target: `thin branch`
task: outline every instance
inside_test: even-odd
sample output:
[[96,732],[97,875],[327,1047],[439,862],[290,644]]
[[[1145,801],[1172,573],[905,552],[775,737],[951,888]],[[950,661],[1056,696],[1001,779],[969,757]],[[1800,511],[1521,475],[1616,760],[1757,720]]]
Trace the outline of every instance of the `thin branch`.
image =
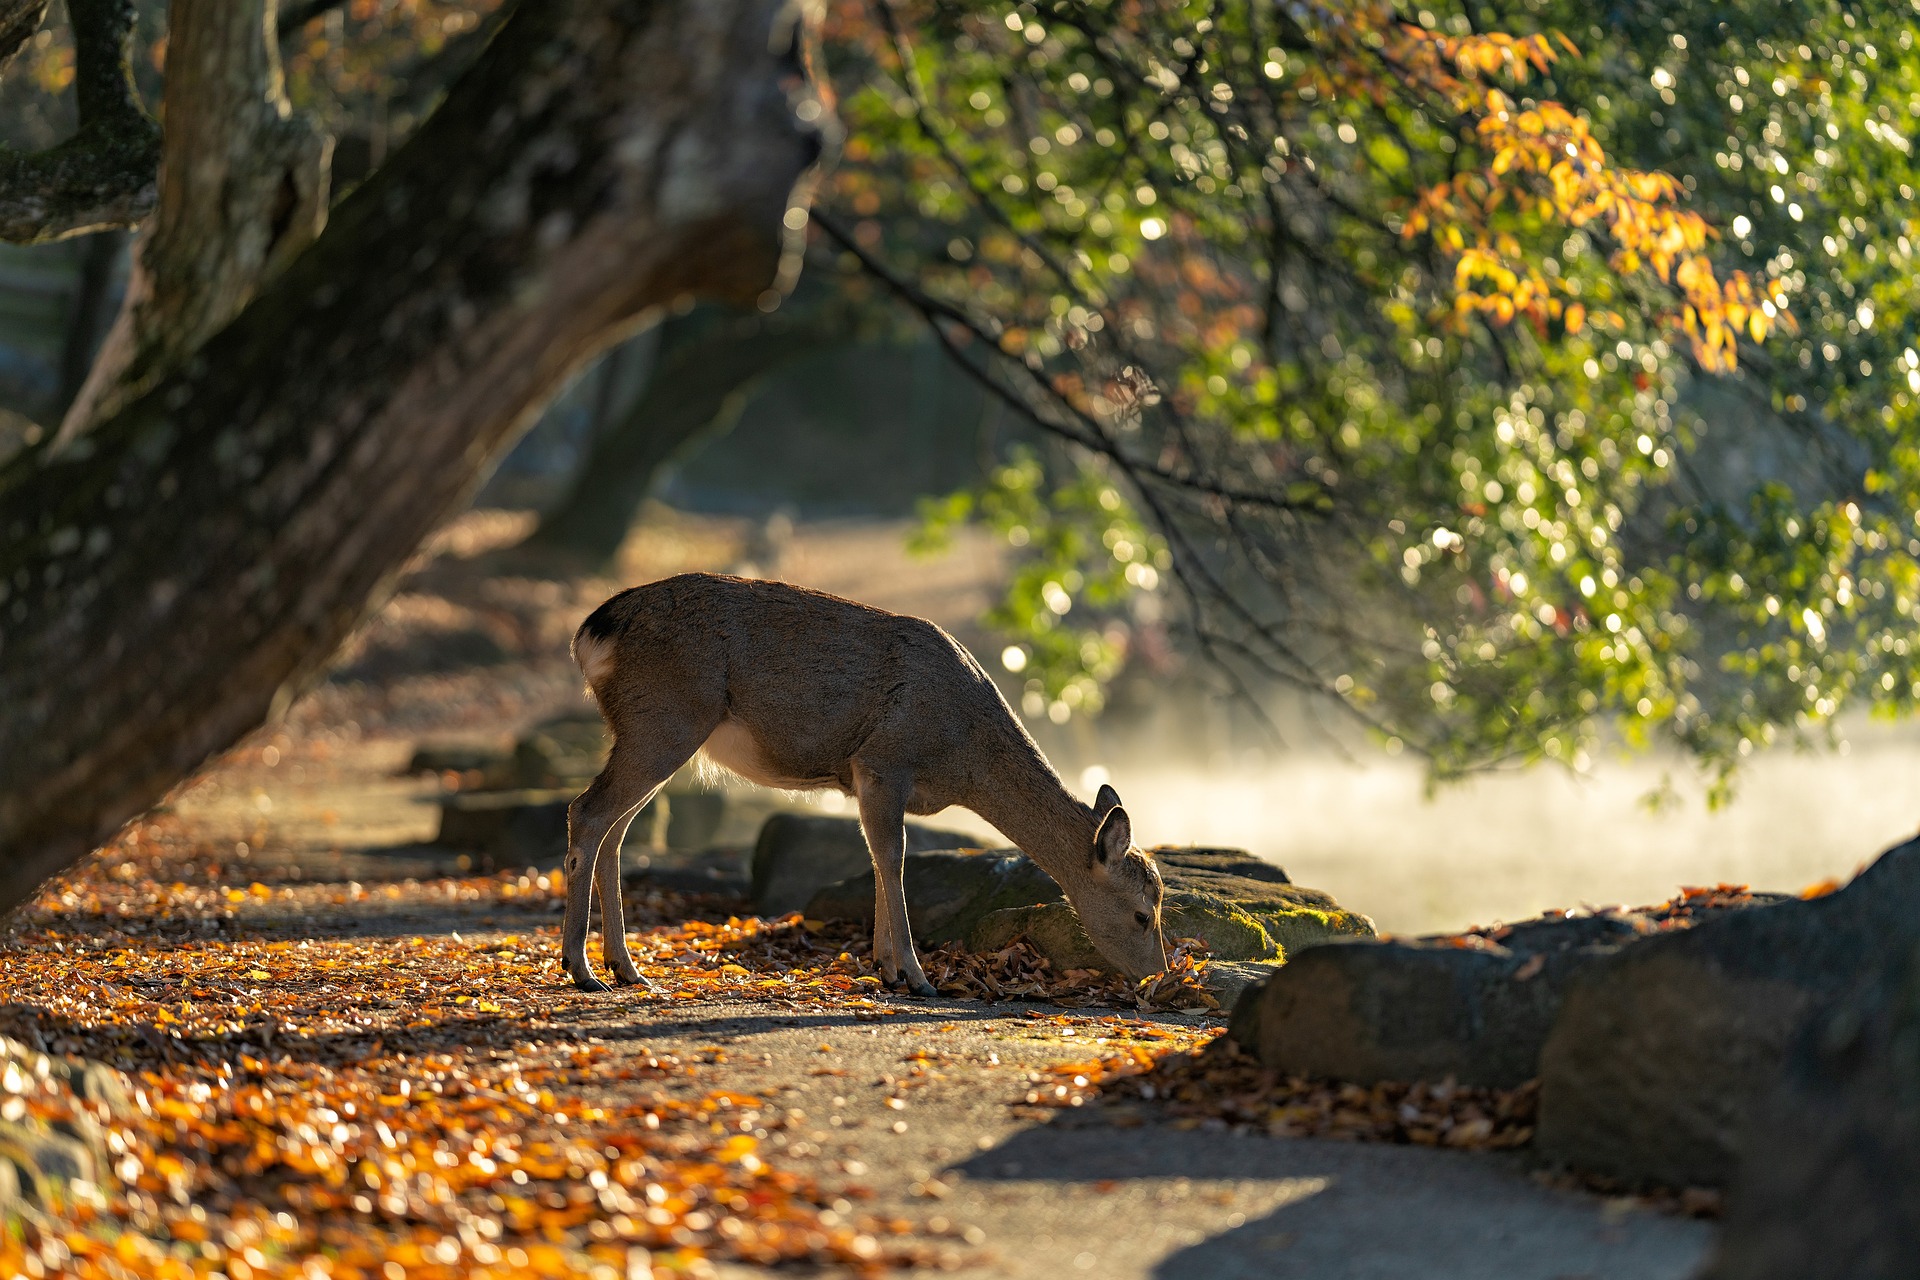
[[[1070,403],[1014,353],[1006,350],[988,328],[960,309],[920,289],[865,248],[830,215],[815,210],[811,219],[828,237],[858,260],[863,268],[926,318],[946,349],[960,357],[963,367],[986,387],[1042,430],[1112,459],[1131,475],[1150,477],[1173,487],[1267,510],[1319,514],[1318,502],[1298,503],[1261,491],[1219,484],[1130,456],[1087,414]],[[1037,413],[1027,400],[1008,388],[962,355],[963,349],[937,322],[947,321],[1027,375],[1039,391],[1088,427],[1079,430]]]

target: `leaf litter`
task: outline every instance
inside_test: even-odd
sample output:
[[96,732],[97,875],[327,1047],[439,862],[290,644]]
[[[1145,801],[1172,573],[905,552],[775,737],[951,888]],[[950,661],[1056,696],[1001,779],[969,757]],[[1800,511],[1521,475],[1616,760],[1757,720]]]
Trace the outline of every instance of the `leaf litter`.
[[[104,1186],[74,1185],[53,1216],[29,1216],[0,1238],[0,1275],[98,1277],[367,1278],[588,1276],[598,1280],[711,1273],[713,1262],[839,1264],[865,1271],[956,1262],[912,1223],[857,1211],[861,1188],[831,1188],[775,1165],[765,1137],[788,1123],[775,1099],[697,1085],[703,1063],[666,1054],[614,1055],[565,1022],[598,1006],[564,984],[554,917],[561,876],[524,873],[378,885],[224,883],[233,871],[165,814],[131,828],[114,846],[48,886],[0,938],[0,1030],[45,1052],[101,1059],[133,1075],[135,1106],[113,1113],[17,1071],[0,1080],[0,1115],[104,1131],[113,1166]],[[1538,1089],[1474,1090],[1446,1082],[1363,1086],[1280,1076],[1211,1028],[1169,1027],[1126,1016],[1028,1011],[1027,1025],[1096,1052],[1028,1074],[1015,1111],[1036,1116],[1097,1102],[1108,1119],[1473,1149],[1507,1149],[1530,1141]],[[896,1015],[857,924],[733,916],[725,900],[642,888],[627,895],[634,955],[656,990],[628,994],[639,1005],[728,998],[828,1007],[875,1019]],[[1182,942],[1162,978],[1140,987],[1096,970],[1060,970],[1019,941],[986,955],[947,946],[924,954],[925,971],[945,996],[1049,1001],[1058,1008],[1218,1008],[1204,987],[1205,950]],[[351,931],[366,902],[429,913],[434,902],[485,908],[483,935]],[[1685,927],[1712,912],[1751,904],[1745,886],[1713,886],[1634,913],[1655,929]],[[1463,933],[1462,945],[1499,945],[1499,927]]]
[[[775,1099],[699,1087],[703,1056],[613,1054],[566,1022],[603,1007],[565,984],[554,917],[561,876],[524,873],[378,885],[224,883],[233,870],[165,813],[129,829],[116,844],[43,890],[0,937],[0,1031],[45,1052],[99,1059],[131,1075],[135,1105],[115,1113],[43,1085],[4,1082],[35,1119],[105,1130],[112,1177],[71,1187],[54,1214],[28,1216],[0,1239],[0,1275],[373,1280],[571,1276],[608,1280],[710,1273],[713,1262],[837,1264],[864,1271],[955,1263],[957,1255],[928,1239],[941,1231],[858,1211],[861,1188],[831,1188],[775,1165],[767,1135],[788,1123]],[[644,889],[627,895],[633,953],[655,990],[624,995],[641,1007],[729,997],[887,1017],[898,1013],[870,962],[867,936],[857,925],[734,916],[724,900]],[[1147,990],[1090,970],[1060,971],[1019,942],[985,956],[948,948],[928,953],[926,971],[946,995],[1051,1001],[1063,1007],[1165,1003],[1205,1009],[1204,957],[1185,950],[1171,975]],[[473,937],[378,927],[428,919],[434,902],[484,908],[487,931]],[[368,922],[369,905],[399,910]]]

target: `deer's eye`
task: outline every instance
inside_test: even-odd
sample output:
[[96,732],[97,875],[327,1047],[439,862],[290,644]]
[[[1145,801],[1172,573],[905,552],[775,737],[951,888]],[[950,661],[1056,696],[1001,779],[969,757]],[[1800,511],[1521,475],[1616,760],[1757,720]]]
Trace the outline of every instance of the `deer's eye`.
[[1144,911],[1136,911],[1134,918],[1139,925],[1143,928],[1150,928],[1152,923],[1150,915]]

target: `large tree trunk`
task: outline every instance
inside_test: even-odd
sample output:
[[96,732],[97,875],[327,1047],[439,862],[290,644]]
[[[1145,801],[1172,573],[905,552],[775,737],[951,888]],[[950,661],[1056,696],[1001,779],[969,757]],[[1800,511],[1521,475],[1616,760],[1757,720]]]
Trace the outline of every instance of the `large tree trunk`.
[[567,493],[545,516],[525,546],[598,567],[611,563],[665,464],[700,442],[730,429],[764,377],[792,361],[848,338],[848,331],[814,315],[801,320],[782,312],[774,315],[718,316],[697,313],[667,321],[646,389],[616,424],[596,433]]
[[820,144],[796,118],[792,96],[804,91],[795,11],[771,0],[541,0],[523,5],[409,144],[334,210],[327,230],[226,327],[147,392],[61,450],[33,449],[0,472],[0,911],[10,907],[284,704],[311,678],[423,536],[471,490],[494,455],[582,361],[677,299],[696,293],[763,303],[781,258],[783,218]]

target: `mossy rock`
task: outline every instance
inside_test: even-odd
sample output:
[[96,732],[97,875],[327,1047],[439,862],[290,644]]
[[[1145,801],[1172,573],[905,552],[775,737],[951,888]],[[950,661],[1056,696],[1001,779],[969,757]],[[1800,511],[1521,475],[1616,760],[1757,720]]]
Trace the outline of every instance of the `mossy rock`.
[[[984,916],[1009,908],[1056,902],[1064,904],[1064,896],[1056,883],[1026,857],[1013,850],[993,851],[943,851],[919,853],[905,859],[905,890],[910,924],[916,943],[925,947],[965,941]],[[857,920],[872,924],[876,880],[870,870],[826,886],[813,895],[804,912],[808,918]]]
[[[1087,969],[1111,972],[1113,968],[1097,951],[1069,906],[1062,902],[994,911],[981,919],[967,939],[968,949],[978,952],[994,952],[1022,938],[1045,956],[1056,970]],[[1203,982],[1222,1008],[1231,1008],[1242,992],[1271,976],[1285,962],[1276,951],[1271,957],[1259,959],[1212,959],[1203,972]],[[1234,930],[1245,929],[1250,922],[1233,921],[1227,927]],[[1266,941],[1263,931],[1247,941]]]
[[[1167,938],[1199,937],[1219,960],[1274,961],[1326,942],[1375,935],[1370,919],[1342,908],[1327,894],[1291,884],[1284,871],[1240,850],[1185,848],[1152,850],[1167,886],[1164,927]],[[906,860],[906,898],[916,942],[931,947],[958,940],[975,949],[997,950],[1023,928],[1057,966],[1110,968],[1087,941],[1057,884],[1018,850],[919,852]],[[874,880],[871,870],[820,889],[805,907],[808,917],[872,920]],[[1013,908],[1052,908],[1009,916]],[[996,917],[990,929],[976,931],[988,917]]]
[[1223,959],[1246,960],[1285,959],[1284,950],[1274,942],[1259,920],[1232,902],[1212,895],[1170,887],[1163,902],[1162,927],[1165,939],[1197,938],[1205,945],[1210,956]]
[[1071,908],[1063,901],[1022,907],[1007,908],[987,913],[976,924],[964,943],[969,950],[980,953],[997,952],[1022,937],[1043,954],[1057,970],[1082,969],[1110,970],[1110,966],[1095,948]]
[[[1259,960],[1293,956],[1312,947],[1349,938],[1376,937],[1374,925],[1366,916],[1344,909],[1325,892],[1292,884],[1283,870],[1239,850],[1202,848],[1160,848],[1152,851],[1168,889],[1165,929],[1166,937],[1196,936],[1205,940],[1216,959]],[[1264,934],[1266,946],[1247,929],[1255,924]]]
[[[871,870],[871,860],[859,819],[782,811],[771,816],[762,824],[751,857],[751,901],[756,911],[772,916],[805,909],[816,893],[837,882]],[[905,824],[907,854],[912,857],[927,851],[953,851],[969,843],[965,834],[936,829],[909,822]]]
[[[974,951],[994,951],[1023,934],[1058,968],[1113,969],[1095,949],[1070,906],[1064,900],[1041,905],[997,910],[982,916],[965,941]],[[1213,959],[1239,961],[1281,961],[1285,955],[1254,916],[1212,896],[1170,890],[1164,908],[1163,927],[1166,938],[1199,938]]]

